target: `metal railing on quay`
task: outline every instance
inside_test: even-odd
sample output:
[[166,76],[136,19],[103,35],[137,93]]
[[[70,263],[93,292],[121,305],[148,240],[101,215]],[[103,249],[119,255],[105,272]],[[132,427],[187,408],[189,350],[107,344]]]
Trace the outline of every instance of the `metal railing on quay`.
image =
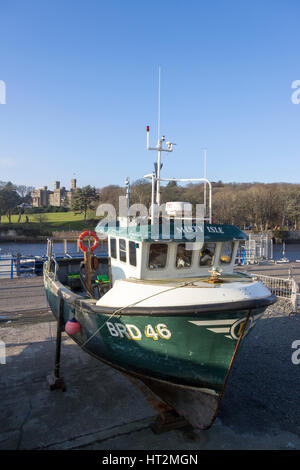
[[278,297],[290,300],[296,310],[299,305],[300,301],[299,286],[295,279],[291,277],[289,278],[282,278],[269,276],[255,273],[253,276],[261,281],[272,293]]
[[[46,247],[46,254],[41,256],[35,255],[23,256],[19,254],[15,255],[11,254],[0,255],[0,279],[13,279],[23,277],[42,276],[44,263],[50,258],[55,257],[56,259],[69,258],[83,258],[83,253],[76,247],[74,247],[74,240],[71,249],[66,240],[63,240],[63,246],[57,246],[51,241],[49,239]],[[96,256],[104,257],[108,256],[107,252],[107,248],[103,243],[95,252]]]
[[37,256],[39,257],[31,256],[25,257],[27,256],[11,255],[2,255],[0,258],[0,279],[13,279],[19,277],[37,276],[41,276],[43,271],[43,265],[47,258],[46,256]]

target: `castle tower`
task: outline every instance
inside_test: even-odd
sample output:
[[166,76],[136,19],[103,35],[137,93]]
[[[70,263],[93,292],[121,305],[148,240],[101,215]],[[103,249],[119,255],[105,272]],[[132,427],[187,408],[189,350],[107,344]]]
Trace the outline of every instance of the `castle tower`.
[[77,180],[75,179],[71,179],[71,186],[72,190],[75,190],[76,188]]

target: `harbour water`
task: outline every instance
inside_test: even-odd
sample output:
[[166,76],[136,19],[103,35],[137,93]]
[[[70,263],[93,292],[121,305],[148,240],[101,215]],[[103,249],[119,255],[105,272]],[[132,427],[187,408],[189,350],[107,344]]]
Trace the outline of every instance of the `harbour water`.
[[[47,247],[45,242],[33,243],[28,243],[2,242],[0,245],[0,255],[12,254],[14,256],[18,254],[18,253],[25,257],[36,256],[41,256],[46,255],[46,251]],[[283,255],[282,248],[282,244],[275,244],[273,247],[273,256],[275,260],[279,260],[281,257],[285,256],[292,262],[300,259],[300,244],[290,244],[286,245],[285,250],[285,255]],[[59,255],[64,253],[64,242],[58,242],[54,244],[54,253]],[[68,251],[70,254],[74,254],[78,253],[77,242],[68,242]],[[96,252],[103,252],[103,247],[99,247]]]
[[[33,243],[21,243],[9,242],[0,243],[0,255],[11,255],[15,256],[19,254],[24,257],[39,256],[45,256],[47,252],[47,245],[45,242]],[[64,254],[64,242],[57,242],[53,244],[53,250],[56,255]],[[67,251],[72,255],[80,252],[77,246],[77,242],[71,242],[69,241],[67,245]],[[95,253],[103,252],[103,247],[99,246]]]

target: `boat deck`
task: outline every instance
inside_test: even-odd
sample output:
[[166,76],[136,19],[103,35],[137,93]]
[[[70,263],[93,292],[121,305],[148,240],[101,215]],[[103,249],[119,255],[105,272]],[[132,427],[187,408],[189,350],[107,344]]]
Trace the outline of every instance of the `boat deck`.
[[[167,279],[156,279],[152,280],[148,279],[144,279],[128,278],[123,280],[124,282],[128,282],[132,283],[157,285],[172,286],[177,287],[175,286],[186,285],[187,287],[190,285],[197,284],[197,287],[201,286],[206,287],[213,287],[213,284],[208,283],[210,275],[206,276],[196,277],[173,278]],[[251,282],[253,278],[244,273],[235,273],[231,274],[222,274],[221,281],[225,283],[234,282]]]

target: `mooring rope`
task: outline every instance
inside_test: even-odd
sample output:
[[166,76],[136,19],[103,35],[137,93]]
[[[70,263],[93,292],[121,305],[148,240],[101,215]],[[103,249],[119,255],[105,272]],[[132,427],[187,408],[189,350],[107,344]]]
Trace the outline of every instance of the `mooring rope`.
[[94,332],[92,336],[85,341],[80,347],[84,347],[96,334],[100,332],[105,325],[107,321],[108,321],[117,314],[123,310],[127,309],[147,300],[164,293],[180,288],[185,287],[194,282],[195,281],[189,281],[191,282],[186,282],[177,286],[158,292],[135,302],[122,307],[113,312],[111,316],[107,318],[103,324]]
[[[77,344],[82,348],[98,333],[100,332],[105,325],[107,321],[108,321],[117,314],[123,310],[127,308],[129,308],[149,299],[161,294],[186,286],[187,286],[195,281],[194,280],[192,281],[186,282],[177,286],[161,291],[144,298],[133,303],[122,307],[113,312],[113,314],[105,320],[105,321],[83,344]],[[59,368],[61,364],[61,360],[60,360],[54,365],[58,368]],[[63,300],[63,296],[61,296],[62,302]]]

